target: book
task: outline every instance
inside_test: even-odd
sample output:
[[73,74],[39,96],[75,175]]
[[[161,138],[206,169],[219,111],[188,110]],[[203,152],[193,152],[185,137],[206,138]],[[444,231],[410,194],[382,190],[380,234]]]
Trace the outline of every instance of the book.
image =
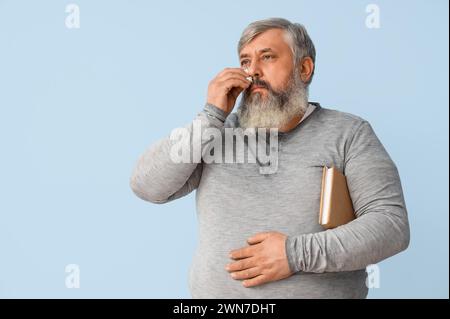
[[323,166],[321,195],[320,206],[319,224],[328,229],[334,228],[345,224],[355,219],[355,216],[352,202],[347,185],[346,177],[335,167],[328,168],[327,166]]

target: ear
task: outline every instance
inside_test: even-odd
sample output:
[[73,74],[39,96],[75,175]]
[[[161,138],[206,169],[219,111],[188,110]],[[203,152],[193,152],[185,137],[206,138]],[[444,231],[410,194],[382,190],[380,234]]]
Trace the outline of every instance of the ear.
[[304,57],[301,61],[298,67],[299,68],[300,76],[303,82],[306,83],[309,81],[312,75],[314,68],[314,64],[313,60],[309,57]]

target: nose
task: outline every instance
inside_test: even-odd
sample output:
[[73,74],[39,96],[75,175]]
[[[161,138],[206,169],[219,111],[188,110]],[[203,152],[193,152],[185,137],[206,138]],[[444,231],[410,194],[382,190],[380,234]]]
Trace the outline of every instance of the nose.
[[261,78],[262,76],[262,72],[258,63],[259,62],[253,61],[247,68],[248,74],[253,77],[256,77]]

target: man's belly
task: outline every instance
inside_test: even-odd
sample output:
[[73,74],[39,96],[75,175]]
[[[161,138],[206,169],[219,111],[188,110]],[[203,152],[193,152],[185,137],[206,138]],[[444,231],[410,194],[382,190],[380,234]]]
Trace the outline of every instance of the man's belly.
[[289,235],[298,235],[324,231],[318,223],[322,167],[316,166],[298,165],[298,169],[283,172],[283,166],[274,176],[264,176],[252,169],[218,166],[204,166],[202,179],[196,194],[199,242],[190,270],[190,287],[193,298],[364,298],[367,294],[365,283],[366,274],[364,270],[349,272],[316,274],[308,273],[298,273],[286,279],[250,288],[243,287],[240,280],[233,280],[224,267],[231,261],[228,256],[230,251],[247,246],[247,238],[259,232],[276,231]]
[[228,272],[224,268],[228,262],[227,255],[223,250],[212,251],[208,248],[199,246],[197,250],[190,269],[189,285],[192,298],[222,298],[251,299],[266,298],[285,299],[296,298],[300,299],[307,298],[366,298],[368,290],[365,284],[366,276],[365,270],[349,272],[329,273],[316,274],[312,273],[297,273],[285,279],[274,282],[267,283],[259,286],[248,288],[243,287],[240,280],[232,279]]
[[312,226],[307,227],[300,223],[295,223],[292,218],[271,218],[267,215],[261,214],[261,218],[247,218],[244,211],[237,214],[222,210],[228,214],[219,218],[212,210],[202,213],[209,216],[203,216],[199,221],[199,243],[191,265],[189,282],[192,298],[280,298],[284,299],[291,298],[366,298],[367,290],[365,283],[366,275],[365,271],[315,274],[311,273],[297,273],[285,279],[250,288],[243,287],[241,280],[232,279],[229,273],[224,267],[233,260],[228,257],[230,251],[247,246],[246,239],[257,232],[270,231],[278,231],[287,235],[292,234],[300,234]]

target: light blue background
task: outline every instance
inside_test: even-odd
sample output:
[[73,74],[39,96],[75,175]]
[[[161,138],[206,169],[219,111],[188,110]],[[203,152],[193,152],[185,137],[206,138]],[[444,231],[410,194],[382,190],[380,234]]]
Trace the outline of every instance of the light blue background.
[[[311,101],[320,101],[323,106],[357,114],[370,122],[399,168],[411,224],[411,243],[408,250],[380,264],[381,287],[370,291],[370,298],[449,298],[448,231],[448,1],[443,1],[268,1],[74,1],[81,9],[81,29],[67,29],[65,7],[70,1],[0,1],[0,199],[0,297],[59,297],[189,298],[187,275],[197,238],[197,228],[193,194],[174,202],[160,206],[139,200],[129,189],[129,176],[134,163],[146,147],[175,128],[190,122],[204,105],[208,81],[224,67],[237,66],[236,44],[243,28],[256,19],[278,16],[305,24],[317,48],[316,74],[311,87]],[[65,265],[77,263],[81,271],[81,288],[65,289]],[[367,29],[365,6],[370,3],[377,3],[381,10],[381,29]]]

